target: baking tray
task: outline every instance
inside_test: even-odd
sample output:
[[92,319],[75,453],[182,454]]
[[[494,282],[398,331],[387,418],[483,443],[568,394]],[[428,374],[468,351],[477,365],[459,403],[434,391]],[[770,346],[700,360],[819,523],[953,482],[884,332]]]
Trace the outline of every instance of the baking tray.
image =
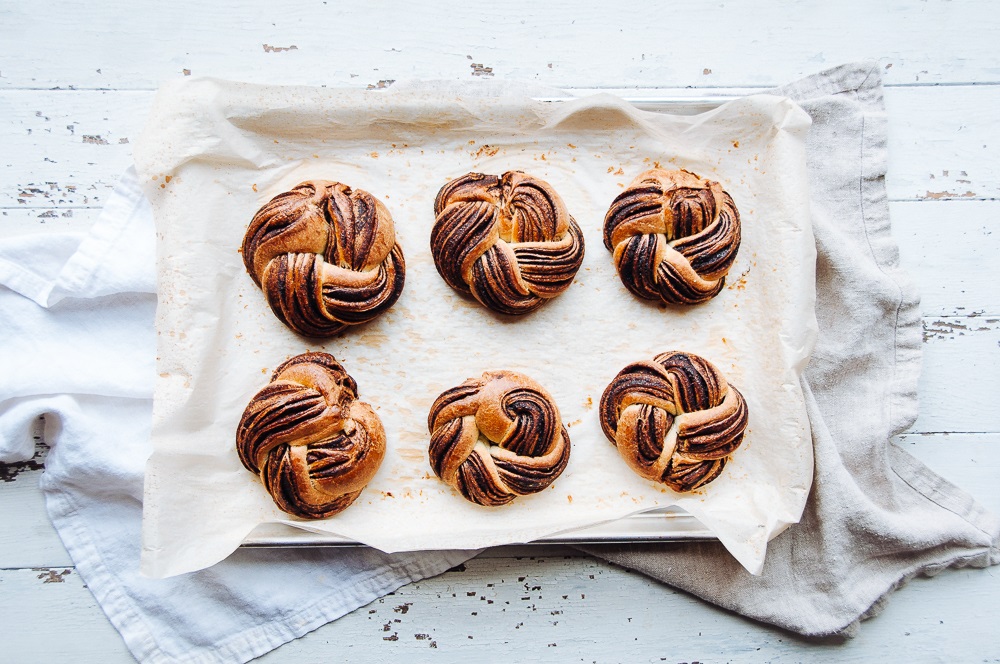
[[[674,506],[670,506],[639,513],[615,521],[547,536],[524,544],[595,544],[682,541],[716,539],[715,535],[689,514]],[[311,532],[283,524],[272,523],[259,525],[243,542],[242,547],[255,548],[364,546],[358,542],[335,535]]]
[[[625,518],[583,528],[566,531],[523,543],[542,545],[567,544],[613,544],[706,540],[713,540],[717,537],[695,518],[679,507],[670,506],[637,513]],[[341,547],[364,546],[359,542],[333,534],[319,533],[279,523],[258,525],[243,541],[242,548]],[[711,110],[740,96],[735,95],[701,96],[651,95],[647,96],[621,96],[624,100],[643,110],[679,114],[695,114]],[[557,103],[575,98],[569,97],[535,98],[547,103]],[[576,90],[580,95],[596,93],[601,90]]]

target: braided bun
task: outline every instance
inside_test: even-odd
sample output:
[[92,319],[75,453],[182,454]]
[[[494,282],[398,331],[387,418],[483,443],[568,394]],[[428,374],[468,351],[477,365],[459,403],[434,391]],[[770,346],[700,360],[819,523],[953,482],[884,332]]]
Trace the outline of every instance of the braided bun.
[[570,453],[570,439],[553,399],[542,387],[529,377],[509,370],[487,372],[441,394],[432,405],[428,419],[428,427],[431,434],[429,457],[434,473],[473,503],[492,506],[503,505],[520,496],[539,492],[551,484],[565,469]]
[[440,190],[435,201],[436,220],[431,235],[431,250],[438,271],[451,288],[472,296],[487,308],[502,314],[526,314],[569,288],[582,263],[584,252],[584,242],[581,230],[558,195],[548,183],[518,171],[510,171],[500,176],[471,173],[451,181]]
[[661,483],[678,492],[690,491],[711,482],[721,473],[729,457],[741,444],[748,421],[748,410],[742,394],[730,384],[715,366],[699,356],[672,350],[657,356],[652,360],[634,363],[624,368],[612,381],[603,393],[600,404],[600,421],[605,434],[632,470],[644,478]]
[[346,509],[375,475],[385,454],[386,437],[381,421],[369,405],[357,400],[357,384],[330,354],[314,352],[295,356],[278,367],[267,385],[251,399],[238,425],[236,447],[243,465],[261,479],[278,507],[286,513],[309,519],[325,518]]
[[615,266],[623,283],[633,294],[645,299],[657,299],[674,304],[697,304],[711,299],[723,289],[726,275],[734,261],[741,242],[740,216],[734,202],[719,184],[683,170],[652,169],[640,174],[612,203],[604,220],[604,245],[613,253]]
[[405,263],[401,247],[396,243],[393,221],[387,208],[368,192],[339,183],[316,180],[302,183],[266,203],[254,216],[244,238],[242,254],[246,268],[256,284],[261,287],[274,314],[293,331],[312,337],[328,337],[342,331],[345,327],[370,321],[391,307],[402,293],[405,275]]

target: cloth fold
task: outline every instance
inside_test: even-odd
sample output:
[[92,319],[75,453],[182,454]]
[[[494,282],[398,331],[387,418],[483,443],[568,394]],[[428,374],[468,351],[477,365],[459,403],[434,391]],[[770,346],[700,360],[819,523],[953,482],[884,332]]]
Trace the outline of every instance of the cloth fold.
[[[18,237],[0,242],[0,367],[0,462],[31,458],[31,424],[40,413],[46,416],[45,440],[52,446],[41,481],[51,519],[85,581],[137,660],[150,662],[244,662],[310,631],[410,581],[437,574],[469,558],[470,552],[387,555],[369,549],[241,550],[211,569],[164,580],[143,579],[138,572],[143,464],[148,455],[154,352],[155,289],[152,221],[132,172],[125,176],[90,233]],[[914,574],[957,565],[983,566],[999,562],[1000,522],[960,491],[888,441],[915,420],[920,348],[919,300],[899,269],[895,245],[890,235],[885,188],[885,120],[877,67],[863,64],[844,66],[777,90],[799,102],[814,119],[809,146],[813,214],[818,253],[817,291],[820,338],[804,379],[816,458],[814,487],[802,521],[772,542],[761,577],[752,577],[716,543],[586,548],[595,555],[649,575],[745,615],[809,635],[849,631],[880,607],[890,591]]]
[[889,441],[916,420],[922,333],[918,293],[899,266],[898,249],[891,236],[886,186],[886,124],[879,70],[874,63],[843,66],[775,90],[799,103],[814,119],[808,145],[812,214],[817,246],[817,317],[820,333],[803,381],[812,430],[815,464],[813,487],[801,522],[772,541],[760,577],[749,576],[716,542],[642,546],[580,547],[584,551],[682,589],[728,609],[806,635],[852,634],[861,620],[877,613],[890,592],[917,573],[931,573],[948,566],[985,566],[1000,563],[1000,521],[960,490]]

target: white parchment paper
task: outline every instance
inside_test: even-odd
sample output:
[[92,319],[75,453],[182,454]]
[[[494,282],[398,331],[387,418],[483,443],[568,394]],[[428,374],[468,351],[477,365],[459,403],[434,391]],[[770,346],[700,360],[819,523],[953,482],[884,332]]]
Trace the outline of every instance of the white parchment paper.
[[[710,528],[749,571],[760,572],[768,540],[799,520],[813,475],[810,435],[799,379],[814,341],[815,251],[809,219],[804,144],[810,118],[789,99],[755,95],[693,117],[642,112],[609,94],[551,103],[525,97],[458,95],[430,87],[378,92],[250,85],[204,79],[187,79],[161,88],[134,158],[153,206],[158,236],[158,372],[154,403],[153,454],[147,464],[142,571],[157,578],[204,568],[228,556],[260,522],[280,522],[348,537],[386,551],[474,548],[520,542],[666,505],[678,504]],[[311,178],[338,180],[372,192],[390,208],[406,258],[406,285],[399,302],[383,317],[324,342],[296,336],[276,319],[243,267],[239,251],[246,226],[260,205],[291,186]],[[384,422],[388,440],[386,459],[374,480],[350,509],[324,521],[301,521],[279,512],[261,484],[238,460],[234,444],[236,426],[247,403],[284,359],[309,350],[325,350],[341,360]],[[499,317],[450,289],[437,274],[428,248],[434,197],[442,184],[469,171],[499,173],[521,169],[553,184],[584,231],[587,255],[571,289],[526,318]],[[625,365],[671,348],[697,353],[714,362],[745,395],[751,413],[747,436],[719,479],[685,496],[633,475],[601,432],[596,406],[607,383]],[[474,506],[432,475],[427,456],[426,412],[439,392],[496,367],[530,374],[553,394],[572,439],[568,469],[550,488],[499,509]],[[612,199],[640,172],[655,165],[681,167],[721,182],[737,203],[743,222],[743,244],[723,292],[709,303],[685,309],[636,300],[620,283],[602,239],[603,217]]]

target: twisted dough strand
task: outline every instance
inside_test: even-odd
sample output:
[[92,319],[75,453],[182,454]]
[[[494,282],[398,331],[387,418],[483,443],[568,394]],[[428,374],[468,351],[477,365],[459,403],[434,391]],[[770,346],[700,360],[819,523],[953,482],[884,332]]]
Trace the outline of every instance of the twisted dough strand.
[[431,235],[431,249],[437,269],[448,285],[461,292],[470,294],[486,307],[503,314],[525,314],[569,288],[582,262],[585,248],[582,232],[557,193],[546,182],[517,171],[511,171],[499,176],[473,173],[454,179],[441,188],[435,200],[435,223]]
[[677,492],[691,491],[712,481],[721,473],[729,457],[741,444],[748,421],[748,410],[742,394],[728,382],[718,369],[704,358],[677,350],[657,355],[653,360],[634,363],[624,368],[612,381],[603,393],[600,404],[600,420],[603,431],[630,467],[643,478],[663,483]]
[[248,470],[259,476],[278,507],[286,513],[312,519],[324,518],[342,511],[354,501],[378,470],[385,453],[385,434],[380,420],[368,404],[356,400],[358,386],[333,356],[323,353],[307,353],[291,358],[276,369],[269,384],[251,399],[237,428],[236,446],[240,460]]
[[255,283],[261,287],[272,310],[279,319],[294,331],[307,336],[324,337],[338,333],[347,326],[368,322],[390,308],[401,295],[405,276],[405,263],[401,247],[396,242],[392,218],[385,206],[368,192],[339,183],[323,181],[307,181],[273,198],[256,213],[245,234],[242,252],[244,263]]
[[458,490],[465,498],[480,505],[495,506],[506,504],[520,496],[539,492],[551,484],[565,469],[570,453],[570,439],[551,396],[536,382],[524,375],[509,371],[493,371],[444,392],[435,401],[428,416],[428,426],[431,436],[429,455],[432,468],[437,476]]
[[726,274],[734,262],[741,240],[740,216],[734,202],[718,182],[710,181],[684,170],[651,169],[639,175],[613,202],[606,215],[604,225],[604,244],[613,254],[616,268],[623,283],[633,294],[645,299],[658,299],[675,304],[695,304],[709,300],[723,289]]

